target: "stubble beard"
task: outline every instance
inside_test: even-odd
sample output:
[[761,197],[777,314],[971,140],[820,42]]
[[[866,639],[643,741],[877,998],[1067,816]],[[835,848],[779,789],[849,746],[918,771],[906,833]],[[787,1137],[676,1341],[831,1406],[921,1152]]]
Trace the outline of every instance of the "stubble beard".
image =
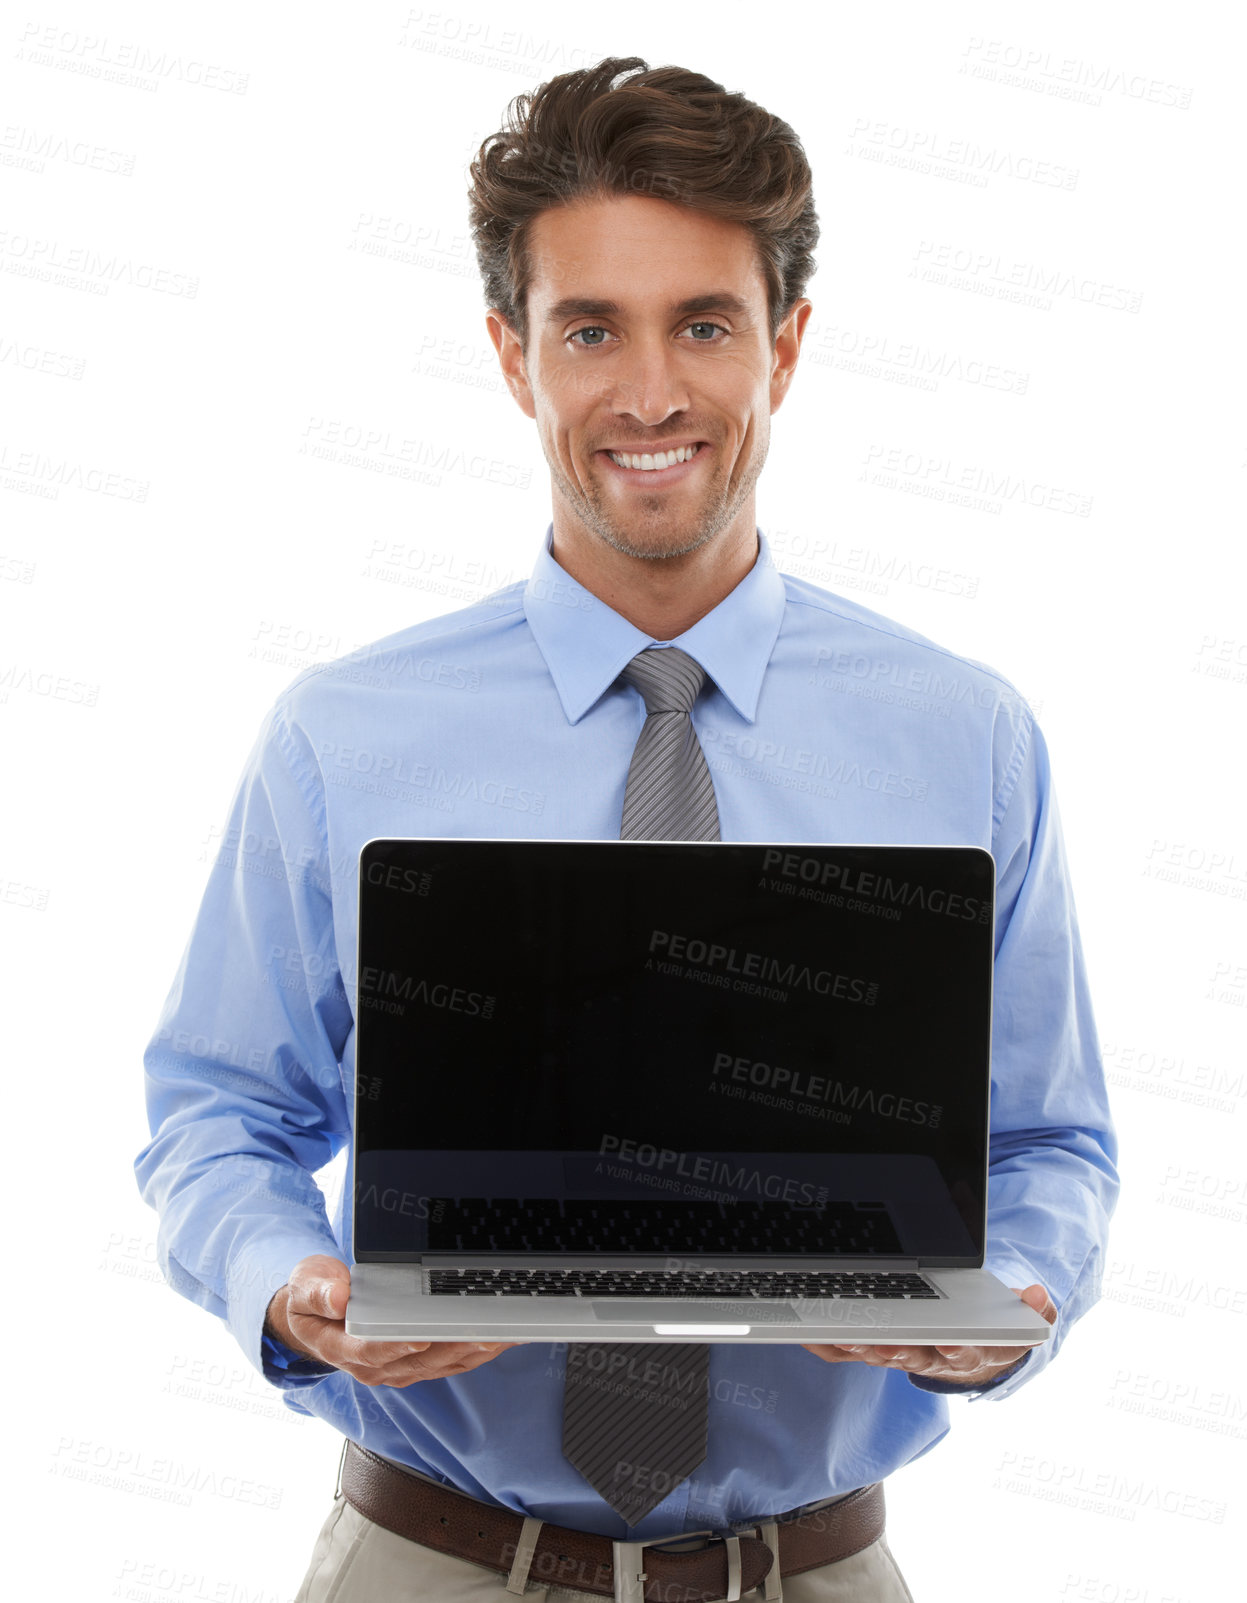
[[637,523],[649,526],[650,533],[640,533],[635,527],[623,526],[609,508],[597,478],[591,478],[589,491],[569,481],[554,461],[550,462],[552,478],[576,516],[591,534],[618,553],[634,559],[657,561],[689,555],[707,546],[733,521],[757,480],[765,458],[765,450],[755,453],[731,500],[725,496],[714,502],[714,486],[709,491],[710,503],[694,512],[695,528],[683,532],[648,521],[652,514],[662,515],[659,499],[668,493],[656,489],[650,505],[643,506]]

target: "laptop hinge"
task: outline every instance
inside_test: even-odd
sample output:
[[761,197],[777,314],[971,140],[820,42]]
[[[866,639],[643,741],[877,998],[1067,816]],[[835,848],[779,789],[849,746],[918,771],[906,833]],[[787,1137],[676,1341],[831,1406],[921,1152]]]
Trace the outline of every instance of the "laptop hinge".
[[784,1272],[916,1272],[929,1266],[916,1257],[810,1257],[796,1258],[771,1255],[684,1257],[677,1259],[662,1254],[641,1255],[569,1253],[562,1254],[508,1253],[502,1251],[470,1255],[459,1253],[420,1253],[415,1260],[417,1268],[451,1270],[511,1266],[545,1269],[573,1269],[580,1271],[594,1267],[614,1271],[625,1269],[678,1273],[688,1270],[739,1272],[769,1271]]

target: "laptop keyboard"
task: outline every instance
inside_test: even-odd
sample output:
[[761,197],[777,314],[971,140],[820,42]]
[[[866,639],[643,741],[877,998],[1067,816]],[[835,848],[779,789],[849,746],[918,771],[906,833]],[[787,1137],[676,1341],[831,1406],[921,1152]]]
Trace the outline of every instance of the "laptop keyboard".
[[[816,1209],[800,1209],[759,1199],[730,1203],[633,1201],[624,1206],[564,1199],[443,1198],[430,1200],[429,1248],[442,1251],[595,1253],[633,1251],[678,1256],[696,1252],[901,1254],[886,1208],[880,1203],[828,1202]],[[430,1269],[429,1284],[433,1294],[473,1296],[632,1296],[640,1298],[752,1297],[761,1299],[828,1298],[935,1298],[938,1294],[916,1273],[904,1271],[629,1269],[507,1268]]]
[[430,1292],[442,1295],[595,1297],[609,1295],[645,1298],[717,1299],[725,1297],[790,1300],[799,1298],[842,1299],[901,1299],[934,1298],[938,1295],[916,1272],[870,1273],[784,1271],[677,1271],[610,1269],[594,1270],[457,1269],[429,1271]]
[[635,1251],[676,1256],[693,1252],[798,1253],[901,1256],[901,1247],[883,1203],[829,1201],[819,1208],[802,1208],[758,1198],[729,1203],[633,1200],[623,1205],[567,1199],[465,1198],[430,1198],[428,1244],[431,1251],[602,1253]]

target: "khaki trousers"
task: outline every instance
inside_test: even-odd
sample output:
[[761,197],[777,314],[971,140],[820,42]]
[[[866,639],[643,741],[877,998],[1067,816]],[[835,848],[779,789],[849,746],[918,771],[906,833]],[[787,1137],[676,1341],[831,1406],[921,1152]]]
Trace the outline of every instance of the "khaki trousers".
[[[294,1603],[508,1603],[515,1594],[507,1592],[505,1576],[398,1536],[364,1518],[339,1494],[319,1534],[308,1570]],[[914,1603],[883,1535],[875,1543],[847,1559],[783,1580],[782,1603]],[[532,1603],[578,1600],[583,1603],[599,1595],[531,1578],[523,1596]],[[743,1596],[754,1603],[763,1596],[760,1588]]]

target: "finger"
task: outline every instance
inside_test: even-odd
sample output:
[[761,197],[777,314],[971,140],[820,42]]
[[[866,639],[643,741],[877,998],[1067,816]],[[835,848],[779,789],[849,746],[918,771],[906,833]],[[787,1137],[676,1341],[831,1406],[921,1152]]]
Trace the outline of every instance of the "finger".
[[857,1349],[843,1346],[838,1344],[818,1343],[802,1343],[801,1345],[816,1356],[828,1362],[837,1363],[854,1361]]
[[895,1349],[891,1362],[892,1366],[910,1373],[919,1372],[928,1367],[933,1361],[932,1348],[921,1346]]
[[975,1372],[998,1361],[998,1356],[1004,1349],[973,1346],[961,1346],[950,1348],[933,1348],[933,1355],[948,1374],[962,1374]]
[[[425,1345],[427,1349],[410,1356],[411,1360],[419,1367],[429,1370],[463,1364],[484,1362],[496,1356],[508,1346],[514,1344],[466,1342],[437,1342]],[[404,1354],[394,1360],[394,1364],[404,1364],[409,1361],[409,1355]],[[376,1367],[392,1367],[387,1362]]]
[[988,1379],[1017,1362],[1020,1355],[1018,1348],[985,1348],[981,1349],[966,1349],[956,1360],[938,1359],[935,1368],[928,1372],[939,1378],[960,1381]]
[[323,1329],[320,1346],[326,1361],[337,1364],[350,1363],[363,1367],[380,1370],[394,1363],[406,1361],[427,1352],[435,1344],[428,1342],[380,1342],[365,1338],[345,1335],[340,1326],[328,1326]]
[[1050,1324],[1055,1324],[1058,1311],[1047,1290],[1040,1283],[1036,1283],[1020,1291],[1017,1287],[1010,1288],[1024,1303],[1038,1313]]
[[[372,1367],[383,1368],[415,1358],[426,1367],[455,1364],[468,1360],[477,1361],[496,1356],[512,1343],[483,1343],[469,1342],[438,1342],[410,1344],[410,1350],[401,1351],[389,1358],[380,1350]],[[369,1342],[361,1344],[371,1350],[383,1349],[387,1344]]]
[[872,1345],[843,1343],[845,1344],[810,1344],[810,1350],[831,1361],[842,1362],[862,1362],[874,1367],[886,1367],[895,1363],[897,1354],[914,1354],[922,1349],[885,1348]]
[[872,1349],[876,1357],[866,1360],[880,1367],[892,1367],[908,1373],[917,1373],[924,1372],[935,1362],[933,1349],[925,1346],[883,1348]]
[[[351,1365],[378,1371],[392,1363],[425,1353],[435,1344],[428,1342],[383,1342],[347,1334],[341,1323],[310,1319],[306,1322],[315,1332],[309,1339],[314,1340],[319,1354],[325,1361],[341,1368]],[[292,1321],[292,1329],[302,1335],[304,1321]]]
[[893,1346],[886,1347],[875,1345],[861,1347],[859,1351],[863,1361],[879,1366],[888,1366],[894,1362],[898,1352],[903,1351]]
[[[429,1359],[426,1368],[424,1378],[436,1378],[443,1376],[470,1372],[495,1360],[501,1355],[501,1349],[485,1348],[470,1351],[435,1364]],[[418,1365],[424,1364],[425,1360],[413,1360],[413,1364]]]
[[[371,1385],[383,1385],[402,1388],[423,1380],[445,1378],[472,1371],[499,1356],[500,1348],[482,1348],[475,1344],[434,1344],[430,1351],[380,1367],[362,1367],[354,1376]],[[456,1351],[449,1353],[437,1350],[454,1346]],[[457,1350],[465,1345],[467,1350]]]

